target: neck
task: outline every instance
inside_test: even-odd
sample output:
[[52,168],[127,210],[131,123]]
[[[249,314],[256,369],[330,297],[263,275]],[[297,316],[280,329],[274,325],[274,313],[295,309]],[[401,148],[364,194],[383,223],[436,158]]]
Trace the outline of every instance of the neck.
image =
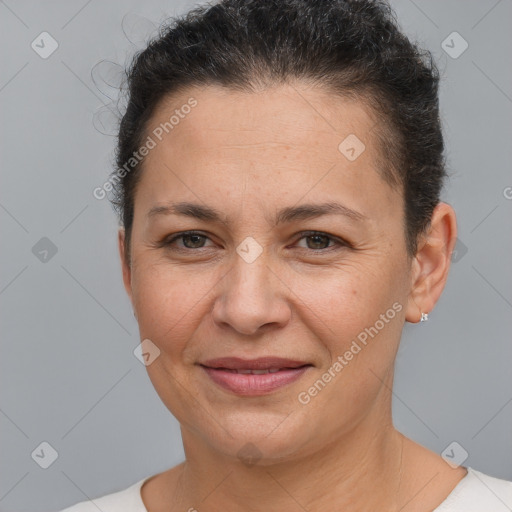
[[179,492],[174,501],[177,510],[239,510],[254,511],[279,510],[283,512],[295,512],[302,509],[314,512],[335,506],[337,510],[365,511],[383,509],[398,510],[397,503],[401,473],[403,436],[393,428],[391,420],[377,422],[369,415],[350,431],[337,438],[333,438],[329,445],[294,460],[280,461],[261,461],[251,466],[213,450],[189,431],[182,431],[186,456],[176,488]]

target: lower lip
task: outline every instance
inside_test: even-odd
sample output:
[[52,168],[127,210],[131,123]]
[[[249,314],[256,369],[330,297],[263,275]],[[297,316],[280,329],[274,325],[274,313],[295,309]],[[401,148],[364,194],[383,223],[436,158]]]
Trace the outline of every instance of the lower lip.
[[202,366],[202,367],[214,382],[223,388],[240,395],[251,396],[263,395],[272,392],[289,384],[300,378],[311,366],[305,366],[294,369],[284,369],[274,373],[260,374],[243,374]]

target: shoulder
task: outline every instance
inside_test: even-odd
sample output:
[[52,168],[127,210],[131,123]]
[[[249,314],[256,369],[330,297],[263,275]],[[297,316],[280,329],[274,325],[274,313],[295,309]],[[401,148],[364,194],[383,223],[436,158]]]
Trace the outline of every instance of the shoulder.
[[102,496],[91,500],[82,501],[58,512],[98,512],[99,509],[103,512],[147,512],[142,500],[140,491],[143,483],[151,477],[149,476],[138,481],[126,488],[107,495]]
[[442,504],[436,508],[434,512],[509,512],[512,510],[512,481],[503,480],[483,473],[469,467],[467,467],[468,473],[458,484]]

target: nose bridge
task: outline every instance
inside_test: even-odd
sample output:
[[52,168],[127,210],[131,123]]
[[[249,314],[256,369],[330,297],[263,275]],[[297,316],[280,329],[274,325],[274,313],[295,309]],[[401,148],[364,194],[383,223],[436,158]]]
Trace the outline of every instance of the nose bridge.
[[260,307],[271,299],[271,283],[269,263],[269,252],[264,250],[263,246],[252,237],[248,237],[238,245],[236,249],[237,254],[234,258],[233,267],[230,278],[228,280],[230,290],[244,300],[244,302]]
[[253,237],[247,237],[236,249],[231,269],[224,279],[221,294],[214,309],[214,318],[216,322],[228,324],[238,331],[247,334],[251,334],[257,331],[261,326],[271,323],[283,324],[288,318],[287,307],[280,295],[278,281],[273,274],[269,260],[269,254]]

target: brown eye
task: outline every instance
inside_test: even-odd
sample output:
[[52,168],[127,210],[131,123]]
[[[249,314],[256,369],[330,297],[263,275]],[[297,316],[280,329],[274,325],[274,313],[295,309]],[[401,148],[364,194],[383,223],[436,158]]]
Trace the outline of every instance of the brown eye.
[[[205,237],[201,235],[194,234],[191,234],[187,235],[183,235],[180,237],[183,241],[185,246],[188,248],[199,248],[203,246],[205,241]],[[190,246],[189,244],[188,242],[190,242]]]
[[[343,247],[349,245],[341,240],[333,237],[325,233],[321,232],[302,232],[300,240],[306,239],[306,245],[305,249],[309,249],[318,252],[332,249],[336,246]],[[331,243],[332,241],[332,245],[328,245]]]
[[[342,248],[351,246],[347,242],[322,232],[302,232],[298,241],[306,240],[306,247],[301,248],[319,253],[329,251],[338,248]],[[160,245],[171,250],[183,251],[192,250],[196,250],[209,247],[204,244],[210,238],[198,232],[183,232],[174,235],[162,241]],[[183,244],[176,244],[180,239]]]
[[[198,249],[205,247],[205,241],[208,240],[208,237],[199,233],[195,232],[183,232],[165,240],[161,244],[163,247],[176,248],[177,250]],[[176,246],[175,241],[182,240],[183,244],[182,246]]]
[[315,235],[311,235],[307,237],[304,238],[307,240],[312,241],[312,244],[308,244],[308,248],[313,249],[324,249],[328,247],[331,240],[329,236],[316,234]]

